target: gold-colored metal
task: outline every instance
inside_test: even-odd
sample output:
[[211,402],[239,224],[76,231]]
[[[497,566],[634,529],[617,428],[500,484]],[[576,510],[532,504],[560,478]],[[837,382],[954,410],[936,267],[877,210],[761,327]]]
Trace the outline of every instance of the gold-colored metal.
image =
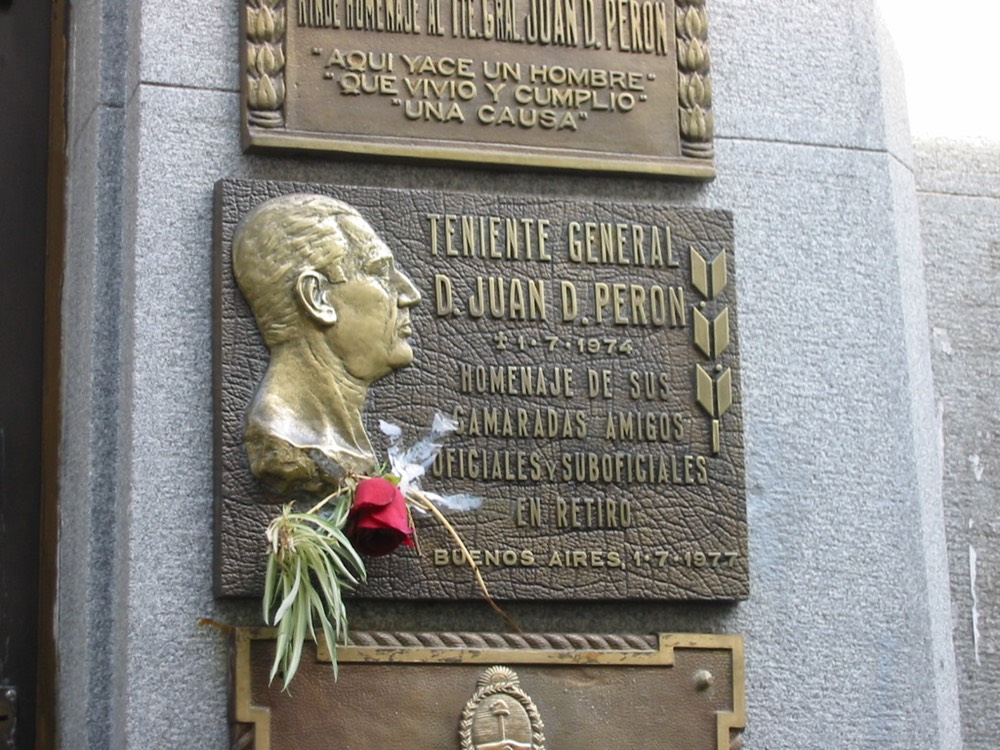
[[545,750],[544,745],[543,723],[537,707],[525,691],[521,689],[519,678],[513,670],[503,666],[492,666],[483,672],[478,681],[476,692],[466,705],[459,723],[459,734],[461,750]]
[[724,308],[720,314],[712,321],[696,307],[693,311],[694,323],[694,340],[696,345],[706,357],[717,358],[723,353],[730,343],[729,330],[729,317],[728,308]]
[[712,153],[712,144],[714,129],[714,118],[711,108],[711,85],[709,48],[707,42],[708,19],[703,0],[676,0],[677,55],[679,72],[678,90],[680,105],[680,126],[682,137],[682,151],[685,155],[697,157]]
[[[681,634],[652,636],[534,635],[447,633],[351,633],[352,645],[337,648],[340,677],[335,683],[326,652],[321,646],[317,660],[304,658],[294,697],[266,685],[274,630],[240,628],[234,636],[234,747],[277,750],[348,746],[355,750],[401,750],[412,746],[449,750],[479,750],[496,745],[500,714],[507,710],[504,726],[510,746],[541,750],[547,738],[551,747],[626,747],[665,750],[728,750],[745,725],[745,675],[742,637],[731,635]],[[502,699],[507,708],[495,705],[491,698]]]
[[716,382],[717,404],[717,415],[720,417],[726,413],[731,406],[733,401],[732,372],[730,368],[725,368],[720,375]]
[[700,365],[695,364],[696,376],[696,396],[698,404],[711,416],[718,417],[715,399],[715,391],[714,382],[710,374]]
[[243,140],[246,148],[316,150],[354,154],[579,170],[672,175],[708,180],[714,176],[713,122],[708,19],[703,0],[503,0],[499,2],[420,0],[238,0],[242,6]]
[[413,360],[413,352],[407,340],[412,333],[409,309],[420,301],[420,294],[405,273],[395,265],[392,252],[354,208],[330,197],[313,194],[292,194],[265,201],[248,213],[236,229],[233,241],[233,272],[271,355],[267,370],[246,413],[244,439],[252,473],[281,494],[319,494],[335,489],[346,472],[371,472],[376,466],[376,457],[362,421],[362,412],[369,385]]
[[[731,368],[726,367],[718,360],[731,344],[729,306],[724,306],[714,318],[705,313],[709,301],[716,300],[728,285],[728,265],[727,252],[723,250],[710,262],[692,246],[690,250],[692,285],[704,298],[693,310],[693,339],[695,347],[706,357],[715,361],[708,369],[699,364],[695,365],[696,398],[698,403],[711,418],[711,451],[714,456],[721,452],[721,418],[733,405],[733,380]],[[712,369],[718,377],[712,377]]]
[[692,284],[706,299],[711,300],[718,296],[725,288],[728,283],[726,251],[721,251],[710,263],[694,248],[690,247]]
[[712,323],[713,337],[712,356],[716,358],[722,354],[728,347],[730,342],[729,329],[729,309],[725,307]]

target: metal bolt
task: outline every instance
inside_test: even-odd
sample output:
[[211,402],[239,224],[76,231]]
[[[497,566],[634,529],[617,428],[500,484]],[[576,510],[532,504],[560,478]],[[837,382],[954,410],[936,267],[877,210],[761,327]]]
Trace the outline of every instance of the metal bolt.
[[714,676],[707,670],[703,669],[696,672],[694,676],[694,681],[696,689],[700,691],[706,690],[714,684]]

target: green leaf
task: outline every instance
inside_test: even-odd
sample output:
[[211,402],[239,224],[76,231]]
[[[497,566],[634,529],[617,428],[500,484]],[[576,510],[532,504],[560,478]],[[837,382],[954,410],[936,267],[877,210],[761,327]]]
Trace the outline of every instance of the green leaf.
[[[334,676],[338,674],[336,652],[337,642],[348,634],[348,621],[343,592],[367,577],[364,563],[343,532],[353,500],[351,491],[342,491],[329,496],[309,512],[296,512],[292,504],[285,505],[267,529],[268,555],[263,606],[265,622],[271,621],[277,628],[274,663],[271,672],[272,681],[279,671],[283,672],[284,689],[287,690],[301,663],[306,634],[318,643],[317,629],[321,631],[331,653]],[[327,512],[321,509],[335,500]],[[268,616],[276,606],[273,619]]]
[[340,529],[345,525],[352,505],[352,499],[344,495],[336,504],[330,519],[330,523],[336,528]]
[[338,533],[339,529],[330,522],[319,517],[315,516],[303,520],[314,525],[320,529],[326,532],[327,535],[332,536]]
[[[277,673],[287,660],[287,649],[289,638],[289,630],[287,622],[281,624],[278,628],[275,651],[275,657],[269,677],[269,683],[273,681]],[[287,685],[287,678],[284,683]]]
[[[343,578],[345,583],[353,584],[358,583],[358,579],[348,568],[344,563],[345,551],[341,548],[334,548],[324,541],[322,544],[325,559],[332,563],[339,571],[338,578]],[[364,570],[363,566],[360,572],[363,580],[364,576]]]
[[333,600],[334,596],[332,589],[337,586],[338,580],[331,567],[327,557],[321,554],[316,554],[315,559],[311,560],[308,564],[323,593],[323,600],[326,602]]
[[294,622],[294,630],[292,636],[291,651],[285,673],[283,686],[286,690],[297,671],[301,658],[302,650],[305,637],[306,625],[311,613],[308,606],[295,608],[292,618]]
[[280,606],[275,616],[274,623],[280,623],[285,614],[292,606],[299,588],[301,580],[301,572],[302,565],[301,558],[297,558],[296,562],[294,582],[289,593],[285,597]]
[[348,559],[361,578],[361,580],[366,580],[366,569],[363,561],[345,535],[338,529],[334,537],[342,551],[342,556]]
[[265,624],[269,624],[269,616],[275,593],[275,586],[277,571],[277,561],[275,555],[269,555],[268,557],[265,580],[263,600],[263,617]]

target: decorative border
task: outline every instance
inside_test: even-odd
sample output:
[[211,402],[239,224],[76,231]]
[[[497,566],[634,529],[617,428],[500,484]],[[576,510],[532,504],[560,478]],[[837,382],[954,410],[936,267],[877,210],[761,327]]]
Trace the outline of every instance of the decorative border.
[[680,122],[681,151],[684,156],[702,159],[712,159],[714,155],[713,139],[714,135],[714,116],[711,108],[712,86],[710,71],[710,50],[708,42],[708,18],[704,0],[675,0],[677,47],[679,114]]
[[696,401],[711,418],[711,443],[713,455],[721,452],[721,418],[733,404],[732,368],[723,366],[720,358],[731,342],[728,306],[724,306],[715,317],[707,317],[712,313],[707,313],[708,302],[713,300],[728,286],[728,254],[724,249],[712,261],[708,261],[692,246],[690,252],[692,284],[703,298],[693,310],[693,340],[696,348],[706,357],[713,361],[708,369],[695,363]]
[[[350,632],[349,645],[337,647],[338,663],[449,664],[514,664],[637,667],[672,667],[675,649],[727,650],[732,657],[732,711],[717,711],[717,750],[733,750],[742,746],[741,733],[746,723],[744,640],[737,635],[695,634],[621,635],[563,634],[529,634],[525,635],[464,633]],[[270,710],[251,703],[250,653],[253,640],[272,640],[276,636],[274,628],[237,628],[234,633],[232,674],[234,679],[232,750],[271,750]],[[316,652],[318,661],[330,661],[329,650],[321,642]]]
[[284,79],[286,14],[284,0],[246,0],[241,26],[244,41],[242,58],[245,80],[247,118],[250,125],[265,128],[282,128],[285,123],[284,107],[286,88]]

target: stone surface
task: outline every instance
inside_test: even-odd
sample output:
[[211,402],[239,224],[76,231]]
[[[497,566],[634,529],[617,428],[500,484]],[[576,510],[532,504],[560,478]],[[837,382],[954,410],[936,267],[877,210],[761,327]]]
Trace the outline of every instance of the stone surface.
[[995,199],[1000,198],[1000,152],[995,141],[984,139],[918,139],[914,146],[916,154],[915,172],[920,192]]
[[115,603],[121,580],[116,574],[120,541],[127,538],[121,524],[117,463],[121,422],[107,416],[119,413],[121,381],[120,365],[121,306],[125,291],[121,274],[121,180],[124,120],[122,109],[98,105],[69,149],[72,162],[87,166],[74,172],[67,204],[67,237],[72,237],[63,286],[73,292],[64,297],[62,326],[66,341],[75,342],[64,351],[64,393],[72,395],[63,404],[61,458],[66,468],[60,479],[61,490],[71,500],[61,506],[59,539],[60,599],[57,609],[59,640],[65,650],[60,656],[59,688],[69,726],[80,726],[81,748],[112,746],[112,705],[119,696],[110,677],[118,643],[113,639]]
[[718,137],[854,148],[885,149],[886,143],[876,19],[873,4],[863,0],[809,5],[748,0],[717,2],[708,2],[710,17],[709,39],[712,49],[713,97]]
[[[203,616],[233,624],[258,624],[257,602],[217,602],[212,595],[211,367],[210,362],[212,185],[226,177],[583,197],[590,200],[642,200],[732,211],[740,254],[739,275],[752,596],[741,605],[513,603],[507,608],[526,631],[654,632],[739,632],[747,640],[748,749],[846,747],[959,747],[954,724],[955,677],[945,658],[950,622],[936,580],[939,497],[935,488],[933,420],[927,418],[926,338],[915,259],[914,210],[898,155],[887,151],[879,51],[870,3],[827,6],[724,1],[711,4],[718,134],[717,181],[704,186],[658,181],[452,170],[293,157],[243,156],[239,150],[235,55],[236,4],[215,0],[195,9],[175,4],[135,4],[125,37],[133,55],[141,55],[141,84],[126,97],[121,120],[92,119],[70,168],[70,238],[65,284],[63,504],[59,611],[63,747],[225,747],[227,740],[227,646],[224,634],[197,624]],[[409,604],[363,601],[353,607],[354,626],[367,629],[496,629],[503,626],[482,602]],[[106,160],[96,132],[110,139],[124,128],[122,159]],[[980,443],[969,443],[954,459],[975,480],[967,455],[986,455]],[[966,408],[988,416],[995,405],[986,391]],[[85,96],[83,77],[70,80],[70,97]],[[91,707],[97,726],[78,736]],[[974,528],[994,534],[984,511]],[[983,273],[959,288],[979,290]],[[972,542],[984,556],[986,536]],[[981,631],[980,658],[989,657]]]
[[881,95],[886,148],[889,153],[895,156],[907,170],[912,171],[914,162],[913,144],[910,136],[903,65],[892,38],[879,16],[877,20],[876,29],[879,54],[879,65],[881,77]]
[[1000,420],[995,379],[997,355],[1000,351],[1000,309],[996,298],[1000,279],[1000,198],[996,176],[1000,170],[1000,145],[981,142],[927,141],[918,144],[919,201],[934,374],[935,418],[939,432],[939,470],[943,477],[954,629],[954,654],[957,662],[964,746],[970,750],[985,750],[996,746],[997,731],[990,717],[1000,689],[1000,547]]
[[74,95],[68,100],[68,138],[71,146],[80,135],[82,129],[100,106],[122,108],[135,83],[138,69],[137,56],[130,35],[129,21],[132,6],[122,0],[84,0],[74,3],[68,17],[68,33],[71,40],[67,60],[69,75],[75,82]]

